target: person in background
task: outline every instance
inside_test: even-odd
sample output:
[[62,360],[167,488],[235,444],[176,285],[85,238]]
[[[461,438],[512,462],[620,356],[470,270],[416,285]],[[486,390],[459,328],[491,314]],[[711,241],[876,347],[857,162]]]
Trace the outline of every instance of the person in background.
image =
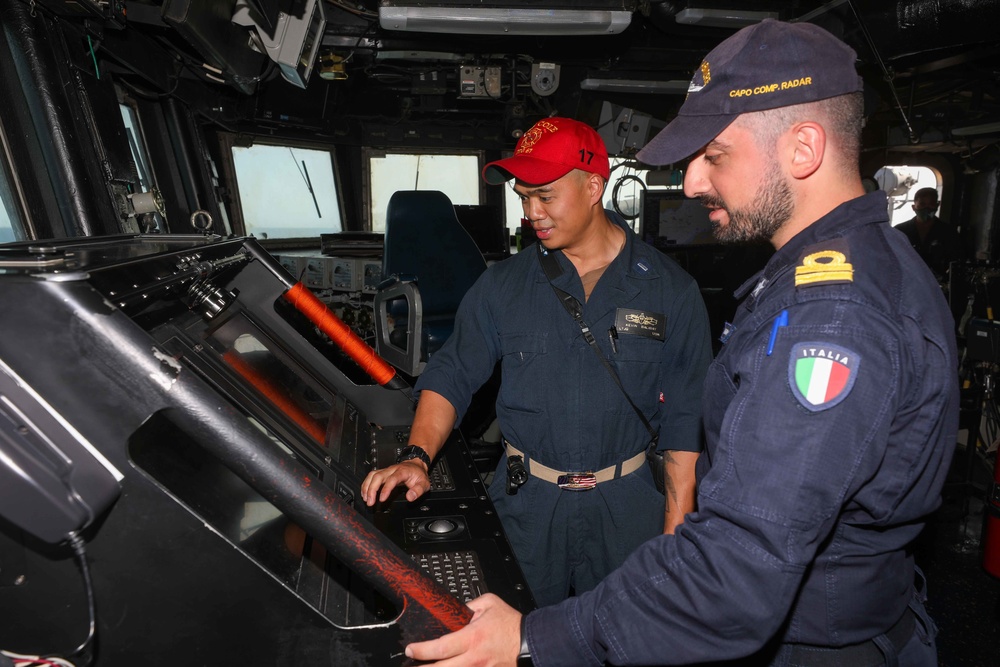
[[958,234],[955,229],[936,215],[939,205],[937,188],[927,187],[918,190],[915,194],[913,208],[915,217],[894,227],[904,233],[916,251],[933,272],[939,281],[943,281],[947,275],[950,263],[960,258],[960,243]]
[[465,628],[435,640],[408,645],[406,655],[446,666],[535,664],[549,666],[712,664],[821,666],[936,665],[935,628],[924,608],[923,584],[909,547],[939,502],[956,437],[958,418],[957,354],[950,314],[938,284],[904,237],[887,225],[887,198],[881,191],[865,194],[858,169],[863,103],[854,50],[816,25],[765,20],[734,34],[709,53],[695,74],[678,116],[638,154],[646,164],[675,164],[693,155],[684,177],[685,192],[708,206],[718,239],[728,242],[768,239],[776,250],[763,270],[737,293],[743,299],[705,381],[706,447],[698,463],[697,509],[674,532],[646,542],[591,592],[523,616],[489,593],[469,603],[474,616]]
[[[501,362],[501,384],[495,408],[506,451],[488,490],[537,603],[550,604],[592,588],[636,547],[654,535],[672,531],[694,507],[694,467],[701,445],[700,401],[705,372],[711,359],[708,317],[697,284],[676,263],[640,240],[616,213],[603,209],[602,200],[610,167],[603,140],[591,127],[573,119],[554,117],[537,122],[518,142],[514,156],[486,165],[482,176],[493,185],[511,179],[539,243],[489,268],[464,298],[457,316],[455,332],[430,361],[415,386],[420,398],[408,442],[397,465],[371,472],[361,486],[365,502],[385,501],[396,486],[406,486],[406,499],[414,501],[429,489],[428,467],[469,405],[471,395]],[[655,433],[664,458],[665,496],[657,491],[645,453]],[[587,333],[564,306],[566,298],[578,308]],[[548,261],[557,274],[549,278],[542,265]]]

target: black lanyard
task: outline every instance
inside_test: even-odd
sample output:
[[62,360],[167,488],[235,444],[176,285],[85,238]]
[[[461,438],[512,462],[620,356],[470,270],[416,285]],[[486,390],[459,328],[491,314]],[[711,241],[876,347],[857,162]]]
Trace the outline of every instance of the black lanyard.
[[563,273],[562,269],[553,253],[544,249],[541,243],[537,243],[539,260],[543,270],[552,288],[559,300],[580,327],[584,338],[607,370],[651,436],[651,443],[655,443],[658,439],[658,434],[629,396],[624,387],[615,369],[603,355],[589,327],[583,319],[583,308],[579,301],[572,295],[556,287],[553,281]]

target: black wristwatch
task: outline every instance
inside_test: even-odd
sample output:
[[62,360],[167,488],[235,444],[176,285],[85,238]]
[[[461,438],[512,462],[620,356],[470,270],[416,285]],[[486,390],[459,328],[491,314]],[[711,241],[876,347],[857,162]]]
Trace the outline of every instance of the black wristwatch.
[[516,667],[534,667],[534,665],[528,645],[526,634],[526,620],[527,614],[523,614],[521,619],[520,626],[520,647],[516,662]]
[[418,459],[423,462],[424,462],[429,472],[432,464],[431,459],[426,451],[422,447],[410,444],[403,447],[396,459],[396,463],[400,463],[414,459]]

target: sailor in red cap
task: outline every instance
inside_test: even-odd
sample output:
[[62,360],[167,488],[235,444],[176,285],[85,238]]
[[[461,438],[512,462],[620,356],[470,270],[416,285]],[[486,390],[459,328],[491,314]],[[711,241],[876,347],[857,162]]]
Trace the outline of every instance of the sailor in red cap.
[[[640,240],[620,216],[602,207],[610,163],[603,141],[591,127],[573,119],[555,117],[540,120],[520,138],[513,156],[487,165],[482,177],[493,185],[511,181],[539,243],[489,268],[467,294],[458,313],[454,335],[430,359],[416,386],[420,398],[408,442],[432,460],[466,410],[472,395],[501,362],[503,376],[495,409],[506,449],[489,491],[537,603],[551,604],[591,589],[645,540],[675,528],[694,507],[694,464],[700,448],[700,396],[711,353],[706,310],[697,285],[675,262]],[[362,485],[363,497],[370,505],[402,484],[412,502],[428,489],[427,463],[418,456],[370,474]],[[654,482],[653,472],[663,474],[666,494],[661,495]],[[662,462],[646,454],[666,450]]]

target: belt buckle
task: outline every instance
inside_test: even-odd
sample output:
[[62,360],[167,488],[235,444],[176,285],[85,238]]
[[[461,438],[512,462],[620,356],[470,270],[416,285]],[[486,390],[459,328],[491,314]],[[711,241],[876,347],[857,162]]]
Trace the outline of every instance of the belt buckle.
[[589,472],[584,473],[569,473],[557,476],[557,484],[562,490],[579,491],[585,491],[593,489],[597,484],[596,474]]

